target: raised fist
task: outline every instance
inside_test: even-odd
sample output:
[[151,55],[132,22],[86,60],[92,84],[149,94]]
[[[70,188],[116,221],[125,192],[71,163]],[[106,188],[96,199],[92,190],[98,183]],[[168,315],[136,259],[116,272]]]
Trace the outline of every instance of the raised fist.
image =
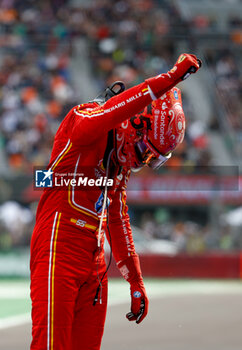
[[198,70],[202,65],[202,61],[199,59],[194,55],[190,54],[185,54],[185,53],[180,55],[177,61],[174,66],[168,73],[176,80],[183,80],[187,79],[190,75],[191,74],[196,73]]

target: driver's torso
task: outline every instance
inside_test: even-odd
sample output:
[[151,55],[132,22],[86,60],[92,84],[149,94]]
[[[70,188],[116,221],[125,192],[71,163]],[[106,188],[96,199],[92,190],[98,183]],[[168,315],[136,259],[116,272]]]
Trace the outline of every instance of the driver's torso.
[[[87,146],[80,146],[73,142],[70,131],[72,127],[72,122],[73,116],[71,110],[61,124],[56,134],[52,152],[50,162],[47,168],[53,171],[53,188],[45,188],[38,206],[36,221],[42,227],[48,224],[48,217],[51,217],[57,211],[62,213],[62,220],[65,220],[67,225],[81,226],[85,224],[94,231],[98,228],[100,214],[102,207],[103,196],[102,189],[106,182],[112,183],[106,177],[106,170],[104,164],[104,157],[107,146],[108,137],[107,133],[98,138],[95,143]],[[110,167],[112,167],[112,175],[113,185],[108,187],[108,198],[111,204],[113,197],[117,190],[125,190],[130,173],[128,168],[122,168],[112,163],[115,156],[110,159]],[[71,179],[74,179],[76,184],[71,186]],[[97,186],[93,185],[98,178]],[[114,149],[113,154],[116,154]]]

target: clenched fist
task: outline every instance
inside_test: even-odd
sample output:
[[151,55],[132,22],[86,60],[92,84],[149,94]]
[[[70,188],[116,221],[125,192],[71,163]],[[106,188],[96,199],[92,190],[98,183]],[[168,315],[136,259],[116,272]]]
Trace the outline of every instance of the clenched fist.
[[202,61],[195,56],[196,55],[188,54],[185,53],[180,55],[175,65],[174,66],[168,73],[172,75],[172,77],[176,80],[183,80],[187,79],[190,75],[191,74],[196,73],[198,70],[202,65]]

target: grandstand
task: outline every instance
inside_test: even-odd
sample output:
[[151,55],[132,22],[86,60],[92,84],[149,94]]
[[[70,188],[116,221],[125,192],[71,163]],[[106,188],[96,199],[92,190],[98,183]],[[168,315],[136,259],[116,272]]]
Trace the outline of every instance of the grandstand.
[[[0,246],[0,277],[22,278],[26,289],[29,274],[28,267],[30,238],[34,225],[36,208],[41,192],[33,190],[33,168],[45,167],[48,163],[55,132],[68,111],[75,105],[91,100],[113,81],[123,80],[127,88],[139,83],[147,78],[167,71],[182,52],[194,53],[203,60],[203,67],[196,76],[180,85],[187,124],[185,140],[163,168],[155,176],[147,168],[132,177],[128,190],[129,213],[138,247],[149,267],[164,261],[173,271],[170,276],[168,269],[159,269],[155,277],[193,277],[222,278],[217,263],[225,264],[223,278],[238,279],[242,277],[242,221],[239,209],[242,204],[242,87],[241,68],[242,46],[242,3],[238,0],[172,0],[120,0],[113,2],[105,0],[24,0],[1,0],[0,5]],[[223,349],[239,350],[239,336],[236,326],[229,342]],[[215,343],[219,336],[205,348],[209,350],[222,350],[222,342]],[[167,349],[178,349],[177,344],[166,339]],[[216,313],[221,306],[212,297],[210,307],[216,304]],[[183,342],[184,349],[189,349],[188,337]],[[6,340],[5,349],[15,350],[14,346],[8,345]],[[213,262],[212,276],[206,273]],[[229,188],[226,176],[234,180]],[[200,338],[196,336],[193,340],[196,348]],[[189,270],[187,263],[192,261],[194,269]],[[180,274],[179,265],[184,270],[187,274]],[[204,321],[204,332],[209,332]],[[1,282],[0,278],[0,309],[1,305]],[[109,272],[116,276],[115,268]],[[147,268],[146,277],[152,275]],[[158,349],[159,339],[153,349]],[[236,315],[236,320],[241,321],[240,315]],[[235,288],[241,289],[239,281]],[[227,294],[234,294],[231,288]],[[169,306],[174,301],[168,300]],[[230,312],[230,319],[235,322]]]

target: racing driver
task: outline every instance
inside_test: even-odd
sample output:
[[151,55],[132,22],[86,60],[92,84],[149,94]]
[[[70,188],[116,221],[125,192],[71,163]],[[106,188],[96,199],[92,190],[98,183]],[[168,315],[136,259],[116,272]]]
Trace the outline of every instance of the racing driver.
[[[73,107],[62,122],[56,134],[50,161],[47,170],[47,176],[56,176],[61,173],[69,173],[73,181],[81,174],[91,179],[86,186],[84,182],[79,186],[70,185],[61,187],[54,186],[45,188],[39,203],[36,216],[36,223],[31,242],[31,263],[32,335],[31,350],[100,350],[106,314],[107,300],[107,270],[104,258],[103,244],[105,232],[117,265],[122,275],[130,283],[131,303],[131,310],[126,316],[129,321],[135,321],[138,325],[148,313],[148,300],[143,282],[138,256],[135,251],[126,203],[126,187],[131,170],[138,170],[146,164],[156,170],[169,159],[171,153],[183,139],[185,128],[185,120],[182,108],[180,91],[175,86],[200,68],[202,62],[194,55],[182,54],[169,72],[147,79],[142,83],[125,91],[123,83],[118,82],[106,89],[105,94],[88,103]],[[91,181],[105,176],[113,181],[109,187],[105,184],[92,186]]]

